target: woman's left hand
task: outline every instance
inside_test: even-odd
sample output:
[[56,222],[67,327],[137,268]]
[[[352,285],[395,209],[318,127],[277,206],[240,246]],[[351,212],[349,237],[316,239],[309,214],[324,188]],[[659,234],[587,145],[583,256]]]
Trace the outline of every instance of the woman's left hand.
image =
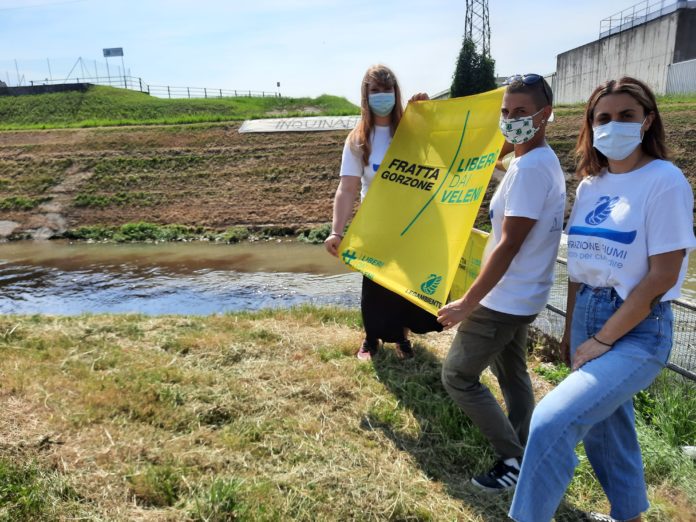
[[609,351],[611,347],[596,341],[591,337],[579,346],[575,353],[573,361],[572,370],[574,371],[578,369],[588,362],[600,356]]

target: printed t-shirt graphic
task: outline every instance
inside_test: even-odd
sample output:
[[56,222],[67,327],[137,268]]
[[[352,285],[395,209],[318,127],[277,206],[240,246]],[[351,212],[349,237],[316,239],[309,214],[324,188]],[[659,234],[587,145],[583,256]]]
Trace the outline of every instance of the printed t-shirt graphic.
[[[682,172],[669,161],[655,160],[629,173],[613,174],[605,170],[601,175],[585,178],[577,188],[576,201],[567,226],[568,240],[569,277],[571,281],[584,282],[593,287],[613,287],[623,300],[648,272],[648,257],[654,255],[681,249],[691,250],[696,246],[693,231],[693,206],[691,189]],[[685,276],[688,261],[685,255],[677,284],[663,296],[662,301],[679,298],[679,289]]]

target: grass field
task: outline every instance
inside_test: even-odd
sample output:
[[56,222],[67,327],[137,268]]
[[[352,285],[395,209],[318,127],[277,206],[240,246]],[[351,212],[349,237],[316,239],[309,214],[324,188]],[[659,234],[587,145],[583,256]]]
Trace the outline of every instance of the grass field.
[[[373,365],[360,363],[352,355],[362,336],[357,311],[308,308],[204,317],[166,316],[0,317],[0,393],[3,405],[0,415],[0,521],[70,520],[165,521],[287,520],[504,521],[511,495],[491,496],[479,493],[468,482],[471,474],[487,468],[494,458],[488,444],[449,400],[440,383],[440,366],[452,336],[446,333],[418,337],[415,361],[401,363],[389,348]],[[696,515],[696,465],[679,454],[678,445],[695,443],[696,399],[685,384],[666,373],[659,384],[638,399],[638,421],[652,506],[645,521],[692,521]],[[582,521],[582,510],[607,511],[606,500],[581,451],[579,467],[557,521]],[[564,374],[564,370],[531,358],[536,395],[541,398]]]
[[38,129],[152,124],[172,124],[231,121],[265,117],[359,114],[359,109],[344,98],[326,95],[315,98],[238,97],[233,98],[185,99],[160,99],[143,93],[96,85],[85,92],[70,92],[24,96],[0,96],[0,130],[25,129]]

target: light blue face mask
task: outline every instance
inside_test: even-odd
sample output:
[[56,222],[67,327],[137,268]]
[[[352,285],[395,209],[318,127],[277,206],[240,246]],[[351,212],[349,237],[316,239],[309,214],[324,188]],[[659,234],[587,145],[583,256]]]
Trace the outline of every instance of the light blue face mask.
[[625,159],[641,144],[643,137],[642,127],[647,117],[641,122],[621,122],[613,121],[593,128],[593,146],[608,158],[617,161]]
[[373,93],[368,95],[368,104],[373,113],[378,116],[386,116],[390,114],[395,105],[395,92],[382,92],[380,93]]

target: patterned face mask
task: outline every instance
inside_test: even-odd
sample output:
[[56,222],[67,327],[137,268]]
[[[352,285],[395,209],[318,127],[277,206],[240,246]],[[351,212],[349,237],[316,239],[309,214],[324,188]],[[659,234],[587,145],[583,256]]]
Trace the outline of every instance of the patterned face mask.
[[500,118],[499,127],[507,142],[516,145],[525,143],[532,139],[540,127],[534,127],[533,122],[533,117],[542,112],[543,108],[532,115],[513,119]]

